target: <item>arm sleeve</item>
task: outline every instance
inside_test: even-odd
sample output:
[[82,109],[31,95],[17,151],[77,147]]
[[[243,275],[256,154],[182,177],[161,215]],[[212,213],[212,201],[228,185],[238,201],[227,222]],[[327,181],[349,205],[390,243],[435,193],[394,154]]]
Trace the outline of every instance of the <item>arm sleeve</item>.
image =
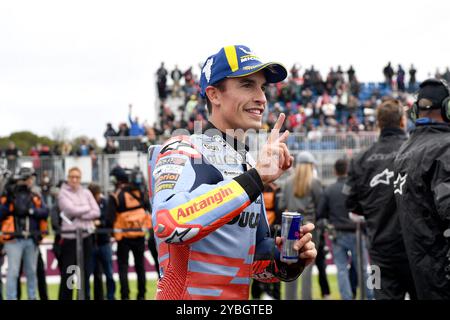
[[352,159],[350,163],[350,167],[349,171],[348,178],[344,187],[343,193],[347,195],[346,204],[348,210],[354,213],[362,215],[363,213],[363,209],[360,203],[359,198],[359,194],[362,187],[360,181],[363,174],[362,169],[359,165],[357,160]]
[[431,189],[433,193],[434,203],[440,218],[447,223],[447,227],[450,227],[450,165],[449,161],[450,153],[450,149],[438,159],[431,183]]
[[87,190],[83,190],[86,192],[84,192],[89,204],[89,210],[84,214],[80,217],[84,220],[93,220],[100,217],[100,210],[99,206],[95,200],[95,199],[92,194],[92,193]]
[[9,213],[8,200],[6,196],[1,196],[0,199],[0,221],[6,217]]
[[128,115],[128,119],[131,127],[132,126],[133,126],[134,123],[131,116],[131,111]]
[[329,208],[328,204],[329,202],[328,193],[329,192],[325,191],[322,196],[319,202],[317,213],[317,220],[324,219],[329,219]]
[[323,189],[321,184],[319,180],[315,179],[313,180],[312,189],[312,195],[313,197],[315,210],[317,211],[319,204],[323,194]]
[[78,206],[72,203],[70,199],[62,194],[63,193],[60,193],[58,199],[58,203],[60,210],[61,211],[65,213],[65,214],[69,219],[78,218],[90,210],[89,204]]
[[[208,181],[208,170],[217,170],[205,162],[200,153],[187,141],[176,141],[173,148],[163,148],[160,154],[151,178],[155,180],[155,186],[152,218],[155,235],[167,243],[188,244],[199,240],[228,222],[237,215],[260,195],[263,189],[263,184],[256,170],[252,169],[232,179],[223,180],[217,183]],[[200,184],[198,175],[203,175],[205,181]],[[174,139],[167,141],[166,146],[174,143]]]
[[252,264],[252,278],[261,282],[271,283],[273,282],[284,281],[288,282],[297,279],[303,271],[305,266],[303,260],[299,258],[299,262],[292,264],[286,264],[280,260],[280,252],[275,243],[275,239],[270,237],[270,231],[266,217],[265,207],[263,204],[262,211],[263,213],[258,225],[256,246],[254,262]]
[[111,195],[109,195],[106,204],[105,223],[105,227],[110,228],[112,228],[114,224],[114,222],[116,218],[116,203],[115,198]]
[[278,207],[281,212],[285,211],[287,207],[286,190],[286,183],[280,185],[280,190],[278,194]]
[[47,206],[45,204],[40,197],[35,195],[36,199],[33,203],[34,217],[37,219],[47,219],[49,215],[49,210]]

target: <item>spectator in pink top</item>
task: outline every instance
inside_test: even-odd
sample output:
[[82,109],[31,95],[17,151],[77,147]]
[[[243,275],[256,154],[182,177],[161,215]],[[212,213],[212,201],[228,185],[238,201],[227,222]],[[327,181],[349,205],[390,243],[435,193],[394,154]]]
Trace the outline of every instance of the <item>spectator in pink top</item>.
[[[60,209],[61,223],[61,229],[63,232],[73,230],[80,228],[84,230],[94,228],[94,220],[100,217],[100,209],[91,192],[81,186],[81,170],[77,167],[72,167],[68,173],[68,182],[62,185],[58,198],[58,204]],[[59,300],[71,300],[73,295],[72,290],[80,286],[78,282],[75,286],[72,282],[72,278],[76,272],[72,266],[77,265],[75,233],[62,233],[61,238],[61,263],[60,267],[61,277],[61,281],[59,295]],[[89,299],[88,285],[89,277],[92,272],[92,257],[93,239],[91,235],[83,231],[83,243],[84,261],[85,283],[82,284],[86,299]]]

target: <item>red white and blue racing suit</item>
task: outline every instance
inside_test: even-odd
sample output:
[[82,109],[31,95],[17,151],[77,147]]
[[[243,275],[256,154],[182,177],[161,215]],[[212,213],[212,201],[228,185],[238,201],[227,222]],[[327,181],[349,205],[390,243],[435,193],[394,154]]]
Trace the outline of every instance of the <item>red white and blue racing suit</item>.
[[247,165],[255,165],[248,151],[248,147],[216,129],[210,122],[204,133],[170,138],[163,146],[152,146],[149,150],[150,197],[153,209],[152,219],[158,251],[161,277],[157,290],[157,299],[248,299],[251,278],[266,282],[291,281],[297,278],[304,268],[303,261],[289,265],[279,261],[279,252],[270,233],[262,195],[263,185],[260,177],[255,168],[246,170]]

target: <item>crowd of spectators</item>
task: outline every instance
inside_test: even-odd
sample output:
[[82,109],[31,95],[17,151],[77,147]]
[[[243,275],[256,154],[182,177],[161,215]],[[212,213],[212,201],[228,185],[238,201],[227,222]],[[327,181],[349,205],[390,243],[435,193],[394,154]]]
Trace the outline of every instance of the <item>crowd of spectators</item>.
[[[330,68],[325,77],[313,66],[304,69],[296,64],[291,67],[288,79],[278,84],[270,84],[266,90],[268,112],[264,115],[264,128],[268,129],[274,125],[279,113],[284,112],[287,116],[284,127],[292,132],[299,132],[312,137],[326,133],[371,131],[375,130],[375,110],[385,97],[393,97],[398,99],[405,105],[411,105],[414,100],[414,92],[419,88],[416,76],[417,70],[412,64],[407,71],[399,64],[395,69],[390,62],[382,69],[384,82],[361,83],[358,79],[356,70],[351,64],[346,71],[340,66]],[[157,125],[152,128],[157,136],[161,135],[167,136],[176,129],[182,128],[194,132],[194,121],[206,122],[207,116],[204,99],[199,95],[199,77],[192,72],[192,66],[187,71],[181,72],[176,65],[174,70],[168,71],[162,62],[160,67],[157,71],[157,84],[160,106]],[[450,71],[447,67],[446,72],[440,73],[438,69],[434,76],[450,81]],[[173,105],[174,101],[183,101],[178,105]],[[168,84],[170,74],[173,85]]]
[[[299,134],[309,141],[320,141],[323,136],[349,132],[375,131],[375,110],[385,97],[393,97],[398,99],[405,105],[411,105],[414,100],[414,92],[418,89],[417,71],[412,63],[409,68],[403,68],[400,64],[395,67],[389,62],[381,69],[385,81],[363,83],[359,81],[355,68],[351,65],[346,70],[340,66],[330,68],[325,77],[313,66],[305,69],[295,63],[289,70],[289,77],[284,82],[268,85],[266,89],[267,107],[263,120],[263,129],[270,129],[282,111],[287,115],[283,128]],[[146,152],[150,145],[160,143],[169,137],[175,129],[186,129],[193,134],[196,121],[203,126],[207,123],[207,112],[204,101],[199,92],[199,77],[191,66],[186,70],[181,70],[176,64],[173,70],[168,70],[162,62],[156,73],[156,84],[160,106],[156,121],[151,125],[146,122],[140,122],[139,117],[133,114],[132,105],[129,105],[128,121],[120,122],[116,128],[112,123],[107,123],[103,136],[105,137],[104,147],[98,148],[86,139],[81,139],[75,144],[67,142],[50,147],[46,145],[37,145],[24,155],[12,142],[0,154],[1,158],[6,159],[9,166],[14,166],[17,158],[23,155],[33,157],[36,169],[40,167],[39,159],[46,156],[91,156],[93,167],[97,167],[98,153],[109,155],[131,150]],[[450,82],[450,71],[448,66],[443,73],[438,68],[433,76]],[[290,144],[294,149],[300,145]],[[410,128],[414,127],[410,122]]]

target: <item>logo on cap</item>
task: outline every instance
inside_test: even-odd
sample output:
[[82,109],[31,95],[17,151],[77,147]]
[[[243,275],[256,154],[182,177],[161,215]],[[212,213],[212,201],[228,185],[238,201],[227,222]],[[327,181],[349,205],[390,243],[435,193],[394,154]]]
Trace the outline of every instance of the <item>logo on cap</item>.
[[205,64],[202,70],[203,74],[204,73],[208,83],[209,83],[211,76],[211,70],[214,60],[213,58],[209,58]]
[[238,48],[246,54],[250,55],[254,55],[254,53],[250,51],[248,51],[241,47]]

